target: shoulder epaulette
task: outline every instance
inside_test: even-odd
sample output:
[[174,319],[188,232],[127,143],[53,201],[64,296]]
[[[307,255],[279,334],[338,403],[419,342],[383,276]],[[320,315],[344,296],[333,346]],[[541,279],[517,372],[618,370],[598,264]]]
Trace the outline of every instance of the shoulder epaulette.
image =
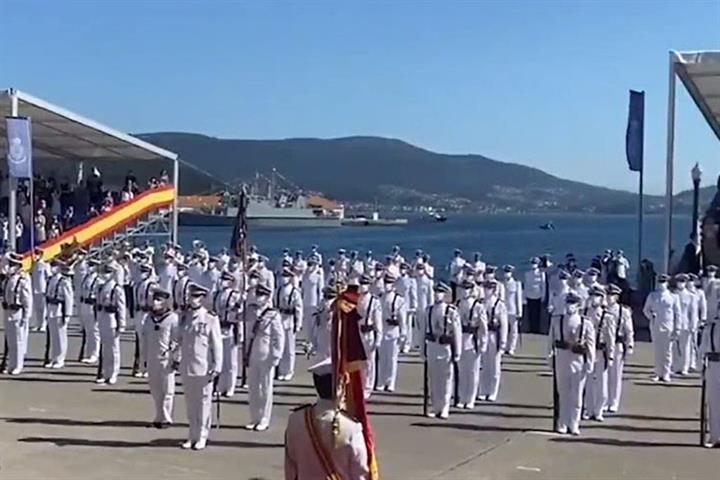
[[340,410],[339,413],[340,414],[352,421],[358,423],[360,423],[358,419],[349,413],[345,410]]

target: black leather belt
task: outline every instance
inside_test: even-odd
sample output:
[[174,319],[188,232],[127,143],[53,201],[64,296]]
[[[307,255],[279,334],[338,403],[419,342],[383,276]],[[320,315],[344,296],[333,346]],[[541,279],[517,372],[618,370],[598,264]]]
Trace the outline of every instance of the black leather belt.
[[720,352],[708,352],[706,355],[707,360],[710,362],[720,362]]
[[364,333],[368,333],[376,331],[373,325],[361,325],[360,328],[360,332]]
[[473,334],[477,332],[477,327],[475,327],[467,325],[464,325],[460,328],[462,328],[462,333],[469,334]]
[[399,326],[400,324],[400,322],[398,320],[394,319],[387,319],[386,322],[388,325],[395,326]]

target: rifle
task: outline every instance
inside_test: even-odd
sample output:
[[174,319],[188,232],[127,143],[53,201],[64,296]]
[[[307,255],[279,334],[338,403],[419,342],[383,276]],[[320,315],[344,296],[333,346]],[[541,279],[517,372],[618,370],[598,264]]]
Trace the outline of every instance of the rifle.
[[50,330],[50,326],[49,324],[46,326],[45,337],[44,359],[43,364],[44,366],[49,364],[50,362],[50,345],[51,339]]
[[7,331],[5,331],[4,338],[4,349],[1,363],[0,364],[0,373],[6,373],[7,371],[7,362],[9,351],[7,336]]
[[213,385],[213,394],[215,398],[216,408],[216,428],[220,430],[221,410],[221,399],[220,392],[218,388],[219,378],[219,374],[212,379]]
[[557,432],[559,428],[559,395],[557,381],[557,368],[556,363],[557,355],[555,350],[553,349],[552,369],[553,371],[553,431]]
[[373,358],[374,364],[374,381],[373,390],[377,390],[378,389],[379,377],[379,349],[375,349],[372,354],[375,357]]
[[80,321],[82,333],[82,339],[78,357],[78,361],[81,362],[84,357],[84,353],[86,345],[87,339],[86,329],[82,323],[82,320]]
[[458,362],[453,359],[452,361],[453,377],[453,399],[454,397],[453,403],[454,407],[458,407],[460,403],[459,396],[459,369]]
[[98,366],[97,370],[96,379],[98,380],[103,378],[103,346],[102,342],[100,343],[99,354]]
[[247,347],[247,340],[248,336],[247,327],[246,315],[247,307],[247,302],[245,299],[243,302],[243,314],[242,327],[243,331],[242,350],[242,360],[241,383],[242,387],[247,387],[247,358],[249,354]]
[[707,360],[703,357],[702,378],[701,394],[700,405],[700,445],[701,447],[705,446],[706,435],[707,431],[707,420],[706,397],[706,374]]
[[423,370],[423,415],[427,417],[429,410],[429,386],[428,371],[427,348],[427,339],[423,339],[423,351],[424,355]]
[[132,371],[132,376],[136,376],[139,372],[140,366],[140,341],[136,325],[134,336],[134,355]]

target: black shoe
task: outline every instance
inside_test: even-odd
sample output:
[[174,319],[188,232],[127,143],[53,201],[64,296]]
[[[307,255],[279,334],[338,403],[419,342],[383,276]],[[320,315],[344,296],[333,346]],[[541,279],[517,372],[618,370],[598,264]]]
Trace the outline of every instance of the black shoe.
[[171,423],[165,422],[161,422],[157,428],[162,429],[167,429],[171,427],[172,425]]
[[153,422],[152,424],[153,428],[160,429],[162,428],[162,422]]

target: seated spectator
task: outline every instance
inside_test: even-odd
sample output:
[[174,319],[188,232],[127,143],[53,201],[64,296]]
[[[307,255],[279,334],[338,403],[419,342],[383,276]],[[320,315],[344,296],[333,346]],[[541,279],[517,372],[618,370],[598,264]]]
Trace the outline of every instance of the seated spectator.
[[168,185],[170,184],[170,180],[169,175],[166,169],[162,169],[160,173],[160,177],[159,181],[160,185]]
[[99,214],[99,213],[95,206],[96,205],[91,205],[88,212],[88,218],[94,218],[100,215]]
[[60,237],[62,233],[62,229],[59,217],[55,216],[49,229],[48,236],[50,240]]
[[159,185],[158,181],[156,177],[151,177],[148,182],[148,188],[151,189],[157,188]]
[[122,204],[123,203],[132,200],[134,197],[133,185],[131,182],[127,182],[125,186],[121,192],[120,200]]
[[103,202],[101,209],[101,213],[105,213],[110,211],[113,207],[114,203],[111,192],[108,192]]

